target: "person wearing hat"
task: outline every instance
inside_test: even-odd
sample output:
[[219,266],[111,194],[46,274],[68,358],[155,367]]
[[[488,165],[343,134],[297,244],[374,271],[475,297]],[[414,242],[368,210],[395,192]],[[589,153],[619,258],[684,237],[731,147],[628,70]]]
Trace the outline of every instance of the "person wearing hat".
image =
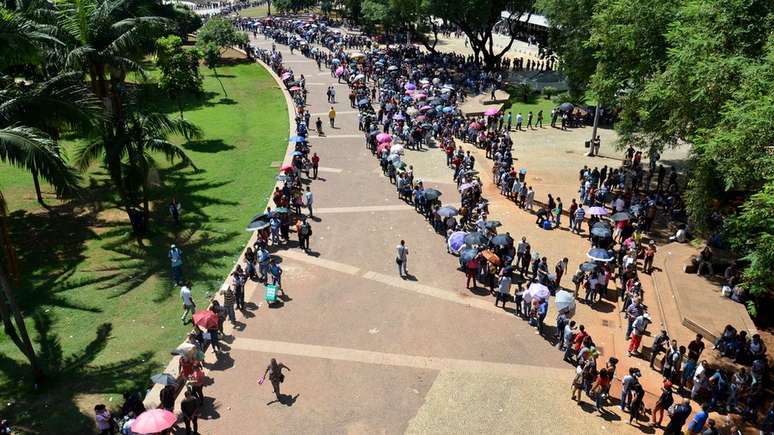
[[635,319],[632,324],[632,329],[629,347],[628,350],[628,356],[632,356],[634,354],[639,354],[638,350],[643,336],[648,324],[652,322],[650,316],[647,312],[645,312],[636,318]]
[[669,409],[674,404],[674,399],[672,389],[672,384],[669,380],[665,380],[662,386],[660,395],[653,409],[652,416],[652,427],[661,427],[662,422],[665,411]]

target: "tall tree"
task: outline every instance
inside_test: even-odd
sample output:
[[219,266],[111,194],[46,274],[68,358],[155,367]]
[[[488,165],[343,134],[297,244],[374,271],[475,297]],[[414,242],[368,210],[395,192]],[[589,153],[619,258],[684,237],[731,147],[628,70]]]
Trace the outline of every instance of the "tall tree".
[[197,34],[197,46],[204,54],[205,62],[209,68],[213,70],[215,77],[220,84],[226,98],[228,97],[226,90],[217,72],[217,67],[225,50],[233,46],[240,46],[247,43],[247,35],[237,30],[232,23],[222,18],[217,17],[209,20],[202,27]]
[[203,90],[202,85],[203,81],[199,69],[200,53],[197,49],[182,50],[182,39],[175,35],[171,35],[157,40],[157,50],[158,64],[162,71],[162,75],[159,81],[159,87],[177,102],[181,120],[183,116],[183,110],[182,97],[187,94],[194,95],[201,94]]
[[540,0],[536,3],[538,9],[549,21],[548,47],[557,54],[560,60],[559,65],[560,70],[567,77],[568,89],[572,101],[583,101],[591,77],[596,70],[596,60],[593,46],[588,43],[591,36],[593,11],[597,0]]
[[[477,58],[481,56],[487,68],[493,69],[510,49],[517,38],[525,38],[530,35],[525,22],[531,17],[535,0],[429,0],[428,7],[429,13],[438,18],[444,19],[459,27],[466,35]],[[493,33],[497,24],[501,24],[507,33],[508,43],[501,49],[496,48]]]

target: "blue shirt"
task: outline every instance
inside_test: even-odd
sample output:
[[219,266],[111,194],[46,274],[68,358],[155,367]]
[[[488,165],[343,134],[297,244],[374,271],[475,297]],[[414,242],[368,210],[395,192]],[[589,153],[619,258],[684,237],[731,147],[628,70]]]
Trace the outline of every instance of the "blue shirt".
[[708,418],[708,413],[702,410],[698,412],[688,426],[688,430],[691,432],[698,433],[702,429],[706,422]]

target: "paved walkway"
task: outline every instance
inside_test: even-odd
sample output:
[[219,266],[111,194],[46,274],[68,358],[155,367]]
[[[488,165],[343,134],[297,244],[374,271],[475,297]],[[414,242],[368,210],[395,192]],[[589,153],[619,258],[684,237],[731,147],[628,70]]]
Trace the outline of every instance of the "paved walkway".
[[[298,250],[279,251],[284,269],[283,284],[289,299],[279,308],[269,308],[262,303],[262,289],[250,285],[246,298],[254,303],[225,341],[230,351],[216,360],[210,353],[205,364],[213,384],[205,388],[205,395],[214,398],[200,423],[201,433],[474,433],[543,432],[552,427],[575,433],[638,433],[613,413],[606,420],[590,414],[592,407],[569,402],[569,385],[575,371],[561,360],[561,354],[523,322],[493,305],[492,298],[465,290],[457,259],[445,253],[444,242],[412,208],[398,200],[394,187],[382,175],[356,128],[356,113],[344,102],[336,103],[338,129],[326,128],[327,138],[311,138],[312,148],[321,158],[321,165],[331,169],[311,184],[320,215],[313,224],[310,255]],[[292,368],[283,385],[283,403],[275,402],[270,385],[256,385],[271,356]],[[294,72],[335,85],[338,95],[347,95],[346,87],[319,73],[314,63],[279,46]],[[395,247],[401,238],[407,240],[409,280],[397,278]],[[458,197],[447,173],[424,179],[456,204]],[[309,97],[311,113],[328,113],[323,89],[312,88]],[[256,44],[265,49],[272,44],[259,36]],[[426,155],[442,159],[442,155],[434,149]],[[562,423],[554,418],[561,407]]]

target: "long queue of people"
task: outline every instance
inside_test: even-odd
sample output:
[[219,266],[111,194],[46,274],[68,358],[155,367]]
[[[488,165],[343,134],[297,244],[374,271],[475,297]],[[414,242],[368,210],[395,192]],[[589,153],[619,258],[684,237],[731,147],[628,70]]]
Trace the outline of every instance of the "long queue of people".
[[[497,234],[497,222],[488,219],[488,203],[481,195],[481,181],[474,169],[475,158],[455,145],[455,138],[483,140],[489,156],[496,161],[494,177],[504,195],[511,195],[524,209],[532,209],[535,203],[533,186],[525,186],[523,172],[513,170],[511,137],[491,125],[504,124],[486,117],[469,123],[456,106],[468,90],[474,91],[497,82],[498,76],[473,67],[460,74],[455,72],[462,56],[426,54],[412,47],[391,47],[347,54],[342,34],[306,22],[277,21],[261,26],[261,32],[276,40],[300,45],[303,54],[329,67],[332,73],[350,86],[350,104],[360,110],[359,123],[366,144],[401,197],[416,208],[446,240],[448,246],[459,246],[461,269],[466,272],[466,283],[487,282],[497,304],[516,300],[516,313],[528,320],[543,334],[549,297],[535,298],[522,284],[542,284],[554,291],[561,287],[561,277],[567,274],[567,259],[560,260],[550,274],[547,258],[531,253],[526,238],[516,245],[509,234]],[[614,283],[614,299],[623,299],[630,356],[642,356],[640,348],[650,317],[642,301],[643,291],[638,276],[638,258],[643,259],[641,271],[651,273],[656,247],[643,236],[652,226],[658,206],[665,207],[671,216],[674,208],[667,195],[674,192],[672,177],[667,185],[661,177],[637,191],[637,160],[632,156],[622,168],[584,168],[579,174],[580,202],[573,200],[568,210],[571,231],[582,234],[582,223],[587,223],[591,249],[599,256],[581,265],[572,278],[576,298],[584,287],[583,301],[592,306],[609,293],[609,284]],[[747,419],[756,421],[766,365],[762,358],[753,359],[755,377],[740,369],[733,374],[733,382],[726,381],[728,373],[699,360],[703,348],[701,337],[688,344],[687,353],[662,330],[647,355],[653,367],[659,365],[665,381],[653,414],[653,423],[660,426],[665,410],[672,416],[666,432],[681,430],[692,413],[689,402],[675,403],[672,394],[690,386],[691,397],[698,400],[707,394],[710,398],[689,424],[690,431],[714,429],[705,414],[716,409],[742,410]],[[603,412],[618,361],[610,357],[603,368],[597,368],[598,351],[587,329],[559,311],[555,333],[550,336],[579,371],[573,383],[573,398],[585,391]],[[415,148],[431,143],[440,144],[460,193],[461,208],[441,204],[439,192],[427,187],[402,158],[403,148]],[[644,390],[637,380],[641,373],[632,370],[622,378],[623,391],[619,404],[629,410],[635,423],[644,409]],[[548,230],[560,225],[564,211],[560,199],[551,198],[537,211],[538,223]],[[759,339],[743,343],[737,338],[718,342],[720,346],[760,355]],[[454,245],[455,233],[466,231],[461,244]],[[520,288],[511,296],[512,283]],[[613,214],[611,223],[603,216]],[[772,419],[770,412],[764,423]]]

